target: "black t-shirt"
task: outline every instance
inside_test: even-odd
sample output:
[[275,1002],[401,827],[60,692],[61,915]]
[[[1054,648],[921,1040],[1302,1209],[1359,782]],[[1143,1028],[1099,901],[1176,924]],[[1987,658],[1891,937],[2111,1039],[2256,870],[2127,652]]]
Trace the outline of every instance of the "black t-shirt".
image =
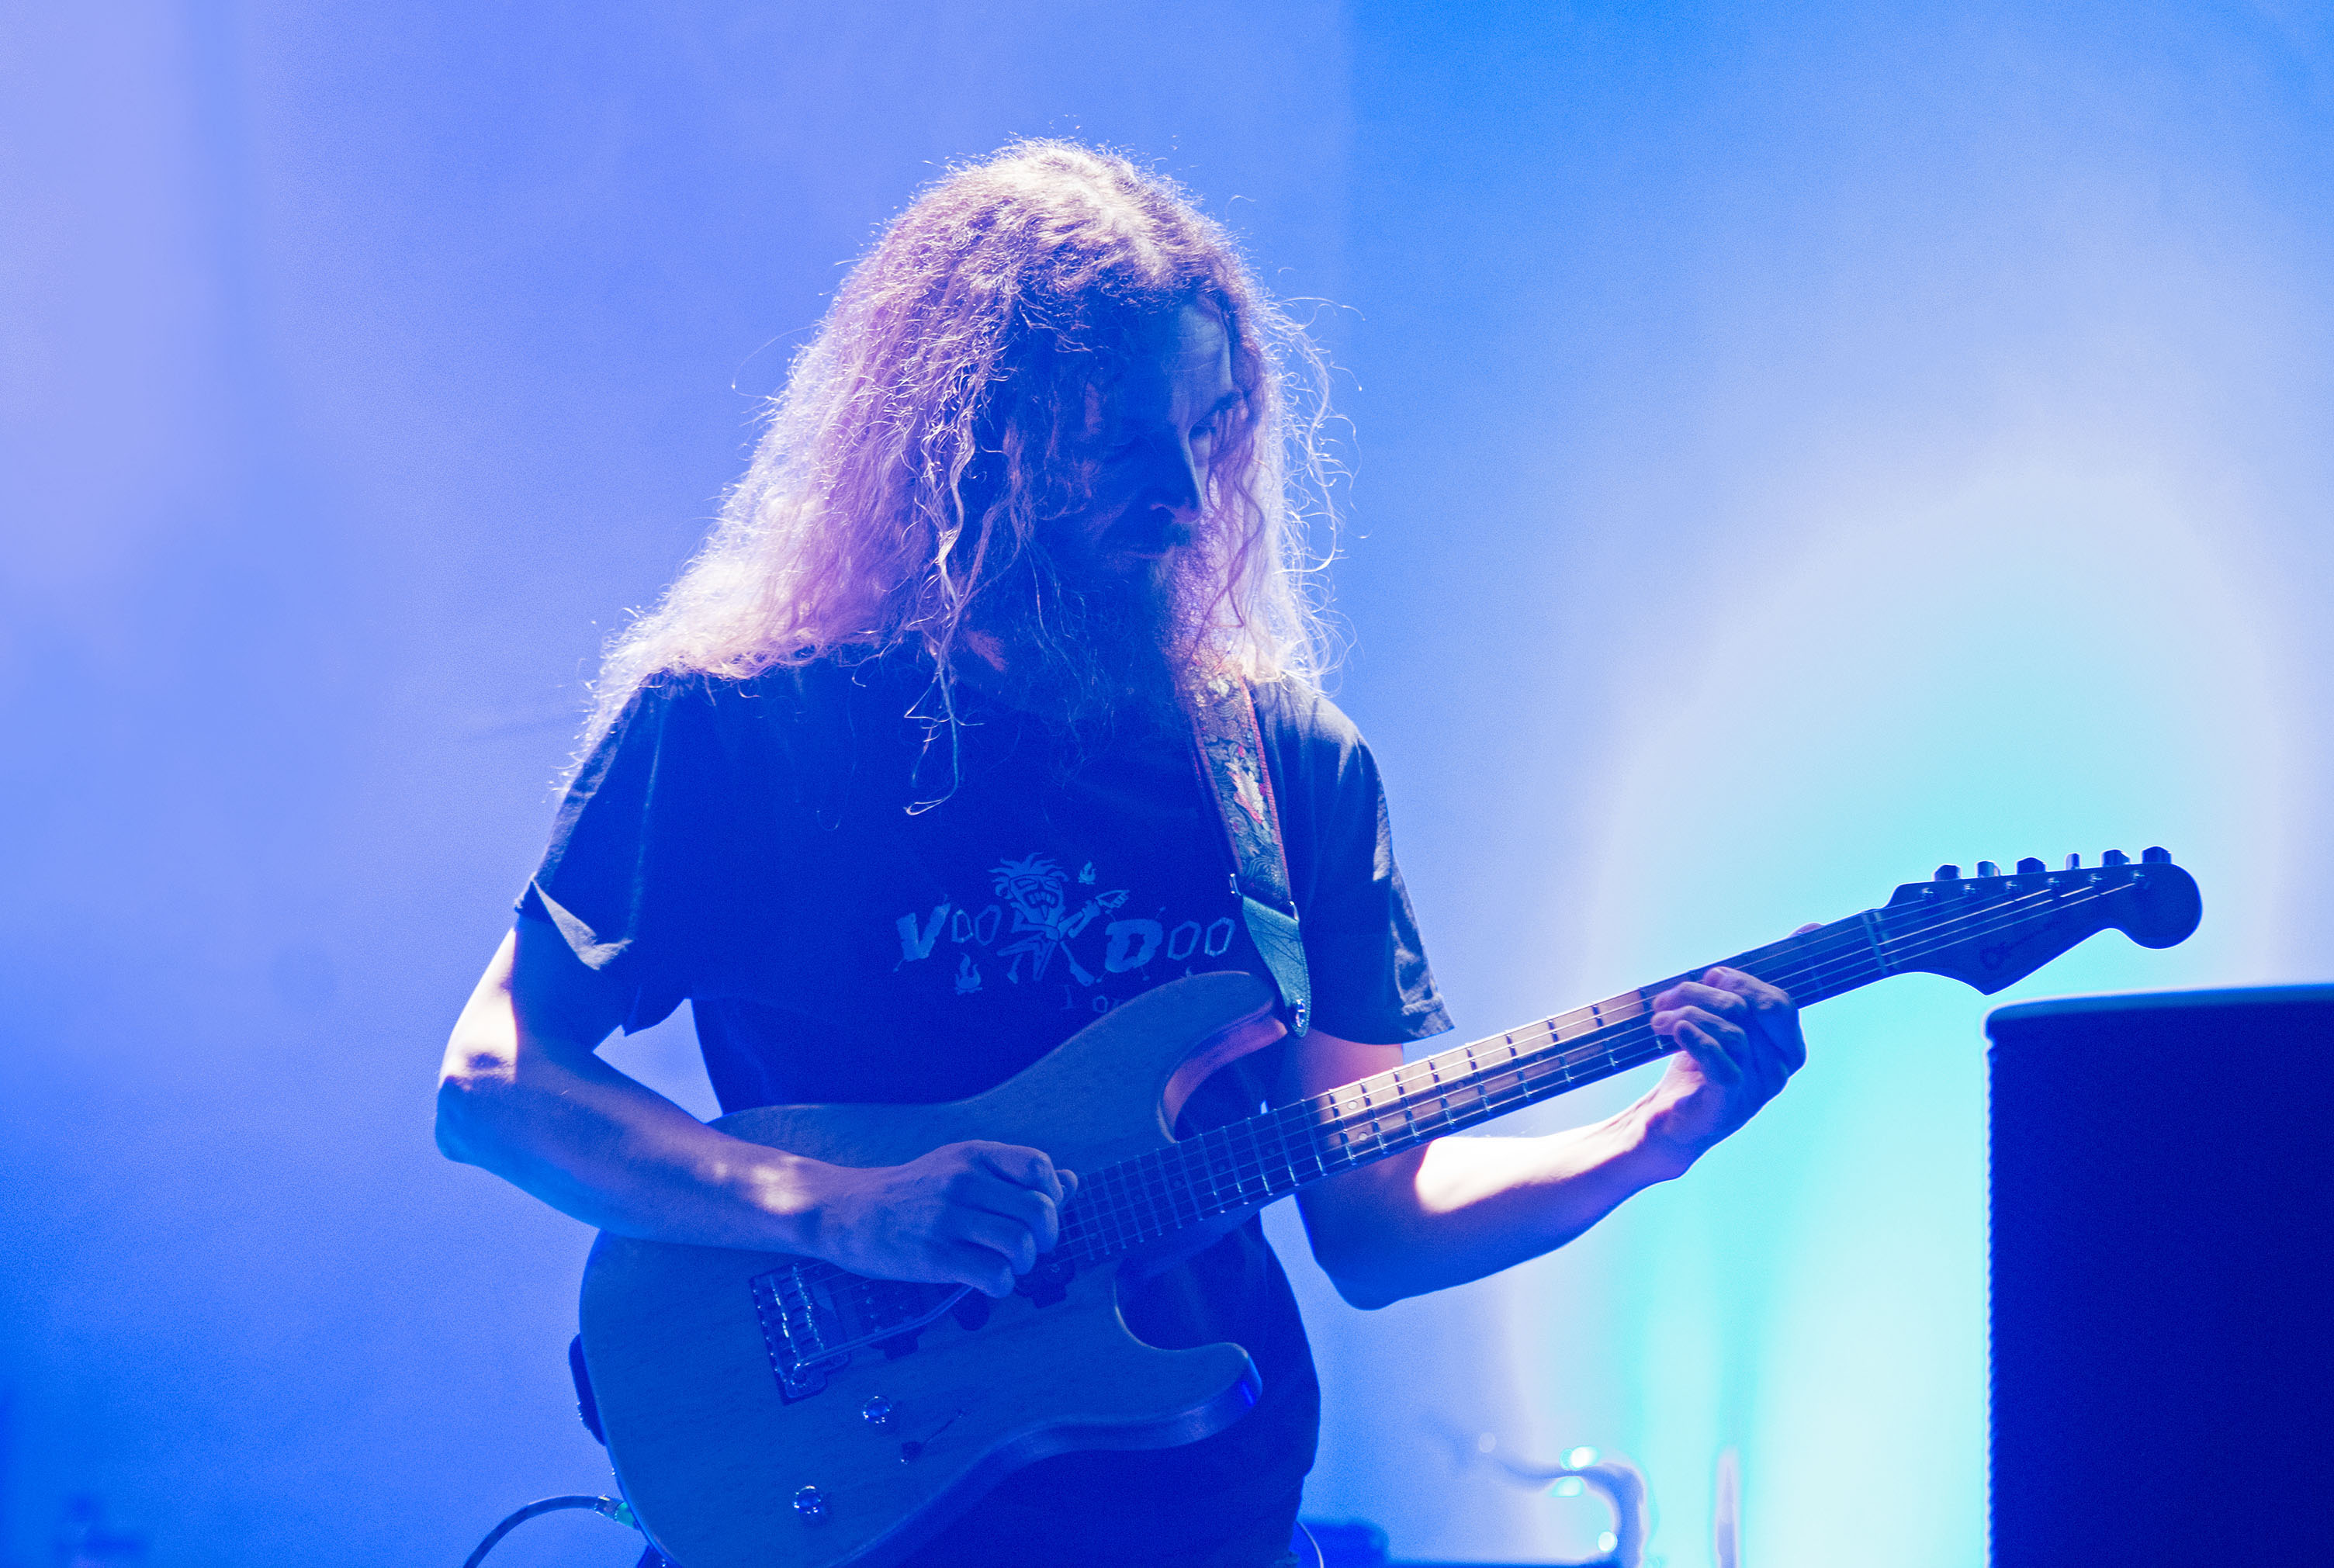
[[[1223,835],[1178,724],[1128,727],[1105,746],[1070,749],[1044,725],[959,683],[960,752],[911,711],[930,690],[930,665],[896,655],[772,671],[748,680],[668,677],[639,692],[570,788],[522,913],[554,923],[581,960],[630,989],[627,1031],[651,1025],[689,998],[712,1084],[726,1111],[774,1103],[946,1101],[994,1088],[1116,1004],[1183,974],[1231,968],[1266,974],[1239,919]],[[1254,1223],[1125,1294],[1126,1320],[1147,1342],[1174,1347],[1229,1339],[1246,1346],[1263,1378],[1259,1406],[1217,1437],[1173,1449],[1066,1455],[1020,1470],[916,1559],[918,1563],[1174,1563],[1287,1532],[1316,1440],[1318,1386],[1286,1278]],[[1324,697],[1283,682],[1259,687],[1257,703],[1322,1031],[1366,1043],[1405,1043],[1448,1028],[1394,861],[1376,766],[1352,725]],[[1286,1042],[1216,1073],[1184,1109],[1186,1131],[1253,1113],[1277,1075]]]

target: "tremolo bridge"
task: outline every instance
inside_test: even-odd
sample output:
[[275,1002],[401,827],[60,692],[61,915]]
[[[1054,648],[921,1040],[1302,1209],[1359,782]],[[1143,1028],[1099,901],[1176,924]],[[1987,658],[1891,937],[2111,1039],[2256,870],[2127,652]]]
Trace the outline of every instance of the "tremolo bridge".
[[912,1348],[913,1336],[971,1294],[969,1287],[901,1283],[863,1278],[825,1263],[807,1262],[787,1265],[751,1278],[749,1283],[766,1346],[783,1396],[788,1403],[821,1391],[830,1376],[862,1350],[882,1346],[896,1355]]
[[[964,1329],[977,1329],[989,1317],[989,1301],[968,1286],[890,1282],[862,1277],[823,1262],[805,1261],[754,1276],[748,1282],[771,1366],[784,1400],[790,1403],[822,1391],[830,1377],[861,1351],[878,1348],[894,1359],[914,1349],[917,1333],[949,1314]],[[1057,1254],[1048,1254],[1016,1286],[1040,1307],[1061,1298],[1073,1267]]]

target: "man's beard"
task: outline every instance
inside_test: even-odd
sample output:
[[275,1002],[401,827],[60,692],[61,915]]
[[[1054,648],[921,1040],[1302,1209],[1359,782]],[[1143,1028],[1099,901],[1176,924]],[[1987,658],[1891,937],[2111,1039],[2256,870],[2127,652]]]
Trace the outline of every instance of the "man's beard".
[[992,686],[1014,706],[1037,717],[1081,754],[1099,748],[1119,734],[1167,722],[1180,708],[1176,669],[1182,655],[1176,560],[1172,555],[1125,578],[1064,570],[1041,551],[1029,551],[989,590],[971,619],[971,630],[995,640],[1006,665],[998,675],[984,671],[980,684]]

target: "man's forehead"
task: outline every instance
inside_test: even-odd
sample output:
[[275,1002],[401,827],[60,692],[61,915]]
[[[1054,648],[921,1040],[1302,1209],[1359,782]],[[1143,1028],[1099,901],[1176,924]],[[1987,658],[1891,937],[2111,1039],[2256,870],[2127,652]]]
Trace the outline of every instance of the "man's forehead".
[[1124,357],[1098,370],[1084,389],[1085,421],[1088,434],[1099,434],[1120,421],[1151,422],[1185,417],[1196,418],[1239,399],[1229,353],[1230,339],[1220,311],[1205,302],[1191,302],[1174,310],[1159,312],[1142,319],[1127,335]]
[[1135,361],[1166,369],[1172,373],[1207,370],[1225,360],[1230,340],[1220,311],[1209,302],[1187,302],[1173,310],[1158,312],[1143,319],[1130,335],[1130,345]]
[[1177,311],[1152,318],[1137,339],[1138,351],[1122,382],[1133,403],[1153,405],[1174,399],[1178,392],[1210,406],[1232,386],[1229,351],[1230,338],[1219,312],[1203,303],[1187,303]]

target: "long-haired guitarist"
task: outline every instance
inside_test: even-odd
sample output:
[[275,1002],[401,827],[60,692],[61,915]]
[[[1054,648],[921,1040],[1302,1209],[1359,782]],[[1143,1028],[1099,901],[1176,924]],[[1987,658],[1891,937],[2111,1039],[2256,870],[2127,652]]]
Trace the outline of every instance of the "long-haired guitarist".
[[[888,1169],[825,1164],[725,1136],[600,1060],[595,1047],[688,1002],[724,1110],[782,1103],[946,1101],[996,1086],[1121,1002],[1187,973],[1264,967],[1227,880],[1223,838],[1176,695],[1195,679],[1237,676],[1251,684],[1312,991],[1309,1031],[1267,1043],[1211,1077],[1180,1111],[1200,1127],[1384,1071],[1447,1024],[1394,858],[1375,761],[1318,686],[1297,494],[1317,454],[1297,394],[1316,361],[1220,228],[1166,181],[1113,155],[1035,141],[950,173],[921,195],[851,274],[773,409],[766,436],[706,548],[607,655],[583,755],[543,861],[450,1040],[439,1099],[439,1143],[593,1227],[653,1240],[812,1255],[868,1277],[963,1284],[1001,1297],[1052,1244],[1074,1177],[1037,1148],[959,1143]],[[1805,1055],[1789,998],[1748,976],[1719,969],[1659,997],[1654,1026],[1682,1048],[1650,1093],[1607,1121],[1537,1139],[1455,1137],[1307,1188],[1300,1202],[1314,1255],[1348,1302],[1367,1308],[1473,1280],[1565,1245],[1641,1188],[1678,1176],[1777,1092]],[[1217,1436],[1166,1450],[1074,1453],[1023,1467],[918,1554],[917,1564],[1200,1564],[1257,1568],[1283,1561],[1316,1442],[1318,1389],[1289,1286],[1254,1221],[1126,1292],[1129,1325],[1162,1346],[1236,1340],[1263,1376],[1259,1405]],[[1726,725],[1681,721],[1682,760],[1722,758]]]

